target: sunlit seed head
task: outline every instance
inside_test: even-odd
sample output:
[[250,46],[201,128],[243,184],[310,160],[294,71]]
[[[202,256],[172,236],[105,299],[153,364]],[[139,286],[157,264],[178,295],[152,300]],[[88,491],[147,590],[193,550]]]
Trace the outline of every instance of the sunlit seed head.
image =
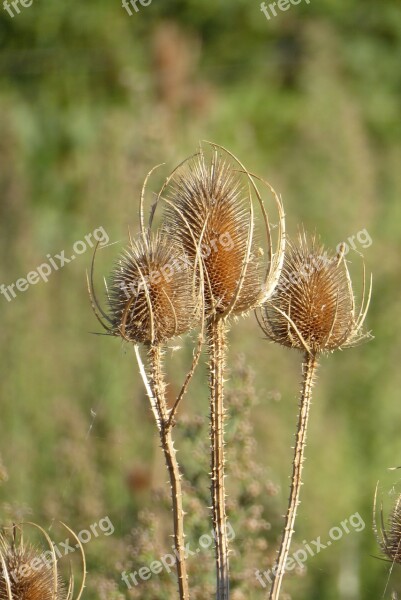
[[67,600],[67,590],[60,577],[56,575],[57,584],[51,563],[46,564],[43,558],[45,552],[31,545],[0,535],[0,554],[2,558],[2,568],[0,568],[0,600],[47,600]]
[[353,289],[345,260],[342,254],[328,253],[316,237],[309,237],[303,232],[296,242],[287,241],[287,249],[279,282],[271,299],[262,309],[262,328],[269,339],[285,346],[302,350],[308,350],[313,353],[328,352],[354,345],[370,336],[362,328],[369,302],[370,294],[366,305],[356,315]]
[[250,209],[249,181],[228,156],[216,151],[208,159],[202,151],[197,155],[187,160],[173,175],[166,196],[169,203],[166,209],[166,227],[170,235],[182,244],[187,255],[194,261],[198,251],[202,254],[204,277],[205,301],[207,310],[222,314],[229,309],[232,314],[241,313],[256,305],[261,292],[264,263],[258,247],[255,225]]
[[121,336],[127,340],[139,343],[162,343],[175,336],[186,332],[196,325],[199,319],[199,306],[192,269],[185,256],[183,249],[164,234],[158,233],[154,235],[148,234],[131,243],[120,258],[111,275],[108,290],[109,314],[111,333]]
[[401,495],[399,495],[389,516],[387,522],[387,527],[384,526],[383,511],[381,509],[381,516],[382,524],[380,533],[381,534],[379,538],[375,525],[375,532],[377,536],[380,547],[384,555],[392,562],[401,564]]

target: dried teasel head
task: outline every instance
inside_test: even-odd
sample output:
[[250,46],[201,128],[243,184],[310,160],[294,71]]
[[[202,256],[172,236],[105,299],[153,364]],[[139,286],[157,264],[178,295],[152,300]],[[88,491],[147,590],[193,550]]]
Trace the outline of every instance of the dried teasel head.
[[126,340],[136,343],[159,344],[188,331],[198,323],[200,317],[199,302],[193,270],[187,262],[182,248],[161,232],[153,234],[146,232],[136,240],[131,240],[129,245],[118,261],[112,273],[107,287],[109,310],[108,314],[103,312],[103,318],[107,319],[106,327],[111,335],[121,336]]
[[[165,219],[167,231],[176,241],[182,245],[187,256],[193,261],[200,251],[202,259],[204,282],[205,306],[207,311],[222,316],[241,314],[257,306],[270,295],[278,279],[283,258],[284,242],[284,214],[281,201],[270,186],[266,184],[274,196],[279,213],[277,251],[273,253],[269,222],[257,184],[258,179],[247,171],[243,165],[230,152],[211,143],[211,156],[207,158],[201,146],[198,154],[184,161],[170,176],[159,194],[166,201]],[[257,230],[254,212],[255,203],[260,207],[267,241],[267,270],[263,251],[260,247],[262,232]]]
[[383,506],[380,507],[380,533],[378,530],[376,523],[376,512],[377,486],[376,488],[373,512],[373,529],[381,550],[386,557],[393,563],[401,564],[401,493],[398,497],[393,507],[387,520],[387,528],[385,524],[383,513]]
[[371,336],[362,329],[370,302],[372,281],[365,302],[365,271],[363,285],[363,298],[360,310],[356,313],[354,295],[351,280],[343,252],[329,254],[315,236],[309,237],[304,232],[299,234],[297,242],[288,241],[284,264],[279,282],[270,300],[261,311],[260,325],[269,339],[282,345],[315,354],[353,346]]
[[[57,559],[53,545],[47,533],[40,527],[33,523],[27,523],[39,529],[46,539],[48,547],[41,549],[29,543],[24,543],[21,526],[13,526],[12,535],[0,534],[0,600],[74,600],[74,579],[72,574],[67,588],[59,575],[57,567]],[[71,529],[64,525],[76,540],[82,554],[84,577],[76,600],[81,598],[85,583],[86,565],[82,545]]]

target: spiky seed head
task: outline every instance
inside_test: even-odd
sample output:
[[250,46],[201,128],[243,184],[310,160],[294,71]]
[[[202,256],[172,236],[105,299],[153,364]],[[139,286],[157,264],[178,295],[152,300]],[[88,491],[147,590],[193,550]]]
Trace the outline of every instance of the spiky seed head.
[[250,210],[249,180],[241,173],[238,165],[234,165],[230,157],[214,150],[211,157],[207,158],[201,149],[199,154],[187,160],[174,172],[165,195],[168,202],[165,214],[166,227],[170,235],[182,245],[187,256],[193,261],[200,251],[202,258],[204,276],[205,306],[207,310],[222,314],[229,310],[233,314],[242,313],[257,305],[261,292],[263,272],[263,264],[254,232],[254,220]]
[[0,568],[0,600],[67,600],[67,590],[61,579],[57,574],[57,591],[55,587],[54,572],[51,564],[46,565],[43,558],[44,552],[29,544],[25,544],[20,540],[12,539],[0,534],[0,554],[2,558],[2,564]]
[[382,522],[381,531],[381,536],[379,537],[375,526],[375,532],[378,538],[378,542],[383,553],[392,562],[401,564],[401,495],[399,495],[391,512],[388,518],[387,529],[384,524],[383,513],[383,509],[381,509],[381,518]]
[[360,315],[356,315],[353,289],[347,266],[342,252],[329,254],[315,236],[307,236],[303,231],[296,242],[287,240],[287,248],[279,282],[269,302],[265,304],[261,312],[261,327],[269,339],[284,346],[308,351],[315,354],[352,346],[370,336],[362,328],[370,298],[370,291],[366,306],[361,306]]
[[110,332],[137,343],[159,344],[188,331],[197,324],[200,316],[199,306],[192,266],[186,262],[183,249],[164,233],[147,234],[132,242],[120,258],[111,275],[108,291]]

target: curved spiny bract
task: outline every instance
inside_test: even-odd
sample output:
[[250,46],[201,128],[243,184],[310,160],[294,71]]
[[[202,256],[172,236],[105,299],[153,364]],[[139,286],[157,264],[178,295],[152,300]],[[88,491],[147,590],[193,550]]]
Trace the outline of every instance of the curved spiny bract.
[[174,172],[164,190],[164,195],[168,203],[165,210],[165,226],[170,235],[182,245],[186,254],[194,262],[200,247],[202,258],[204,277],[205,307],[209,314],[213,312],[221,316],[242,314],[259,305],[268,286],[268,278],[265,278],[266,261],[260,248],[263,232],[256,227],[253,205],[258,204],[262,208],[268,243],[268,267],[269,277],[278,270],[283,243],[283,213],[280,200],[274,195],[280,211],[280,238],[276,255],[272,257],[271,241],[269,224],[255,179],[234,156],[212,144],[212,155],[208,159],[201,148],[199,153],[186,161]]
[[362,341],[369,338],[369,334],[362,330],[370,299],[371,285],[366,303],[362,302],[361,310],[356,314],[354,295],[346,262],[342,253],[329,254],[315,237],[308,238],[303,232],[296,243],[287,240],[287,249],[279,282],[270,300],[263,308],[261,328],[269,339],[284,346],[316,354],[332,351],[353,346]]
[[154,234],[146,233],[145,235],[133,241],[120,258],[111,275],[108,288],[110,331],[113,335],[119,335],[128,341],[137,343],[158,344],[163,343],[173,337],[187,332],[199,322],[200,316],[199,304],[194,283],[193,272],[185,258],[182,248],[170,240],[163,234],[158,233]]

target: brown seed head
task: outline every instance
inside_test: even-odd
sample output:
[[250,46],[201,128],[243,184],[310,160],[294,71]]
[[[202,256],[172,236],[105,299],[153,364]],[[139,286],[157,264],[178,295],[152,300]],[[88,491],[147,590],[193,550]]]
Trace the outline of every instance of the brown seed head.
[[305,233],[301,233],[297,243],[289,241],[279,282],[271,299],[263,308],[261,327],[269,339],[285,346],[315,353],[334,351],[339,348],[350,347],[370,336],[362,330],[370,299],[370,290],[365,307],[363,300],[360,312],[356,316],[353,290],[347,266],[342,253],[330,255],[315,237],[308,239]]
[[2,567],[0,571],[0,600],[67,600],[67,591],[60,578],[56,573],[57,583],[55,586],[55,575],[51,565],[47,566],[43,560],[44,552],[31,545],[26,545],[21,541],[11,540],[0,534],[0,555],[2,559]]
[[138,343],[160,343],[188,331],[197,324],[200,317],[193,271],[187,263],[183,249],[165,235],[158,233],[154,235],[148,233],[131,243],[119,260],[112,273],[108,292],[110,331],[113,335],[119,335],[130,341]]
[[[213,147],[212,157],[208,159],[201,149],[198,155],[187,160],[173,173],[165,196],[168,203],[166,210],[166,227],[171,236],[183,245],[185,252],[193,262],[199,251],[202,257],[206,308],[221,315],[229,313],[236,314],[245,312],[259,304],[266,284],[264,277],[265,262],[258,246],[253,209],[255,182],[249,173],[243,172],[242,165],[226,151],[218,153],[217,148]],[[278,256],[268,265],[276,272],[278,268]]]
[[387,528],[384,523],[383,510],[382,506],[380,515],[381,519],[380,536],[378,534],[376,523],[376,500],[377,490],[376,490],[374,506],[374,531],[381,549],[385,556],[392,562],[401,564],[401,496],[400,494],[388,518],[388,523]]

